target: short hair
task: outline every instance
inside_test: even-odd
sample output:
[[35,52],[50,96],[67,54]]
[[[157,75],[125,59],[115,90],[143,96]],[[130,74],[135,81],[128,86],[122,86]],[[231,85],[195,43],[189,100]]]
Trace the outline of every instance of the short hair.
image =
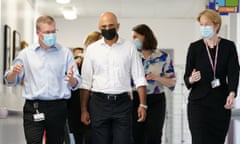
[[21,44],[21,49],[23,49],[27,47],[28,45],[28,43],[27,42],[23,40],[22,42],[21,40],[20,46]]
[[218,27],[217,33],[219,32],[222,24],[222,20],[220,15],[215,11],[210,9],[205,9],[207,10],[203,10],[202,13],[201,11],[197,17],[197,21],[200,22],[201,15],[202,16],[204,16],[208,19],[215,25],[219,25],[219,29]]
[[[72,52],[74,56],[74,59],[81,58],[85,57],[84,56],[83,52],[84,54],[84,48],[80,47],[75,47],[77,48],[73,48],[72,51]],[[75,56],[76,53],[75,53],[78,49],[79,51],[80,49],[81,53],[77,53],[77,56],[76,54]]]
[[100,39],[101,37],[101,33],[97,31],[96,31],[89,33],[87,36],[85,41],[84,42],[84,46],[86,47],[92,43]]
[[73,50],[73,54],[76,50],[81,50],[83,53],[84,49],[85,48],[79,47],[75,47],[77,48],[73,48],[72,52]]
[[149,50],[153,50],[157,49],[157,42],[158,44],[156,37],[154,35],[153,31],[145,24],[140,24],[138,25],[132,28],[134,29],[131,29],[135,32],[144,36],[143,48]]
[[53,17],[49,16],[41,16],[37,19],[36,24],[36,29],[39,30],[40,30],[40,26],[42,23],[46,23],[50,25],[53,24],[55,24],[55,21]]

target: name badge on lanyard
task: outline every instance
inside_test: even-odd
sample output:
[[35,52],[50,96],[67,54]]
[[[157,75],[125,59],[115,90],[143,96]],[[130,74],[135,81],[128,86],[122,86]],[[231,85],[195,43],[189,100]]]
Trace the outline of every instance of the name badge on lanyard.
[[213,79],[215,80],[211,81],[211,84],[212,88],[215,88],[221,85],[220,82],[220,80],[218,79]]
[[39,103],[38,102],[34,102],[33,106],[36,111],[35,115],[34,113],[33,115],[33,119],[35,122],[44,121],[45,119],[45,114],[44,113],[40,113],[38,109],[39,107]]
[[215,58],[214,61],[212,60],[208,47],[206,43],[206,48],[208,55],[209,61],[210,61],[213,72],[213,76],[214,78],[211,82],[212,89],[213,88],[215,88],[220,86],[221,85],[220,80],[221,79],[216,78],[216,70],[217,60],[219,47],[218,44],[219,43],[218,41],[216,48]]

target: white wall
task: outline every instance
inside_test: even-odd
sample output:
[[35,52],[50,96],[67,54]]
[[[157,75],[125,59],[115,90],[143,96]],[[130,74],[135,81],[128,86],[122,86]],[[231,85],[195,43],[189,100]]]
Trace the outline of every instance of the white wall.
[[[2,84],[3,78],[3,25],[7,24],[11,27],[12,31],[17,30],[21,34],[21,38],[31,44],[33,40],[33,29],[34,11],[32,7],[27,0],[0,0],[0,14],[1,18],[0,22],[1,26],[0,33],[1,33],[0,38],[0,76],[0,107],[6,107],[10,110],[22,111],[24,99],[21,96],[21,86],[14,87],[10,88],[7,87]],[[0,120],[0,143],[15,143],[22,144],[26,143],[25,141],[22,122],[23,123],[21,115],[14,117],[10,116],[8,119],[4,119]]]
[[7,24],[13,29],[11,30],[16,30],[20,32],[21,34],[21,38],[25,40],[30,43],[32,43],[33,39],[33,26],[35,14],[35,12],[32,7],[28,2],[27,0],[2,0],[2,9],[1,11],[3,12],[1,16],[2,22],[2,24]]
[[[240,60],[240,26],[239,28],[240,24],[240,15],[239,13],[236,17],[236,27],[235,31],[236,35],[236,45],[238,49],[238,50],[239,62]],[[234,144],[239,144],[240,142],[240,137],[237,136],[240,134],[240,117],[237,119],[239,120],[235,120],[234,123],[234,127],[235,125],[234,130]],[[235,102],[235,107],[236,109],[240,109],[240,86],[239,84],[238,95]],[[239,115],[240,116],[240,114],[237,115]]]
[[[182,65],[185,63],[185,59],[188,47],[191,42],[196,40],[200,38],[199,31],[199,25],[195,17],[191,18],[169,18],[171,19],[163,18],[157,18],[159,19],[151,18],[123,18],[119,17],[118,19],[120,26],[119,33],[121,37],[131,40],[132,31],[132,27],[138,24],[145,24],[149,25],[155,34],[158,40],[158,48],[170,48],[174,49],[174,63],[177,65]],[[83,46],[83,42],[88,33],[98,30],[98,17],[79,17],[77,20],[67,21],[61,18],[54,18],[56,19],[58,31],[57,36],[57,41],[61,44],[67,47],[74,48],[72,47]],[[223,17],[223,26],[221,32],[221,36],[228,37],[228,33],[229,17]]]
[[[164,19],[138,18],[140,19],[132,18],[119,18],[120,27],[119,32],[120,36],[127,39],[131,39],[132,31],[132,27],[138,24],[142,24],[142,23],[146,24],[150,26],[154,32],[158,40],[158,46],[161,48],[170,48],[174,49],[174,54],[175,52],[174,59],[176,64],[184,64],[185,60],[186,51],[190,42],[199,38],[197,24],[195,18],[183,19]],[[83,46],[83,42],[87,34],[93,31],[98,30],[98,17],[92,17],[88,18],[84,17],[81,17],[76,20],[72,21],[68,21],[58,18],[56,18],[57,23],[57,27],[59,31],[57,35],[58,37],[58,42],[62,44],[67,47],[72,47]]]
[[[32,7],[28,2],[27,0],[1,0],[1,38],[0,57],[1,55],[0,62],[0,76],[1,74],[0,81],[0,107],[7,107],[12,110],[22,110],[23,99],[21,96],[21,86],[18,86],[9,88],[2,84],[3,78],[3,52],[4,54],[3,47],[3,25],[7,24],[7,25],[11,27],[11,31],[16,30],[21,34],[21,39],[27,41],[28,43],[32,43],[33,41],[33,29],[34,25],[33,24],[34,16],[35,12]],[[12,33],[11,33],[11,37],[12,37]]]

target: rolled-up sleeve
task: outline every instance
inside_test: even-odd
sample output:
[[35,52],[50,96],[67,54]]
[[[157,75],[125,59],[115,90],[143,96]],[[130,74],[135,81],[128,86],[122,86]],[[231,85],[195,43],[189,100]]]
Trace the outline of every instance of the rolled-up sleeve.
[[86,54],[83,61],[82,68],[82,83],[80,87],[81,89],[85,89],[90,90],[92,86],[92,81],[93,71],[91,62],[90,57],[90,52],[89,54],[88,50],[87,48]]
[[24,74],[24,67],[23,70],[20,74],[17,74],[14,82],[10,83],[7,81],[7,77],[8,73],[12,71],[14,66],[17,64],[23,64],[21,59],[20,56],[16,58],[13,62],[10,68],[11,69],[6,70],[5,75],[4,73],[4,77],[5,85],[8,86],[14,86],[20,83],[20,82],[23,78]]
[[136,48],[133,48],[132,55],[132,62],[131,73],[133,80],[134,83],[136,87],[137,88],[141,86],[147,86],[147,83],[145,78],[144,69],[142,64],[141,59],[138,52],[137,52]]

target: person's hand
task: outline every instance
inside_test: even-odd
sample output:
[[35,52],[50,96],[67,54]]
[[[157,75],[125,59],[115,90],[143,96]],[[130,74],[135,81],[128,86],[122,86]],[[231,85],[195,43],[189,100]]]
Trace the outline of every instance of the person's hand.
[[23,66],[22,64],[18,64],[14,65],[12,72],[15,74],[20,74],[22,72]]
[[74,77],[73,76],[74,73],[73,68],[73,64],[68,71],[66,75],[65,80],[70,82]]
[[67,82],[73,87],[75,87],[77,84],[77,79],[73,77],[74,73],[73,68],[74,68],[73,64],[70,69],[68,71],[65,78],[65,81],[69,81]]
[[224,104],[225,109],[229,109],[233,108],[234,104],[235,95],[232,91],[227,98],[226,102],[225,106]]
[[81,115],[81,119],[82,123],[86,124],[84,125],[89,125],[91,123],[90,116],[88,111],[82,111]]
[[152,73],[150,73],[146,76],[146,80],[157,80],[157,78],[158,76]]
[[146,118],[147,115],[146,110],[145,108],[139,106],[138,109],[138,118],[137,122],[144,122]]
[[193,69],[191,76],[189,78],[189,82],[192,84],[199,81],[201,79],[201,75],[200,71],[196,71],[196,69]]
[[23,64],[15,64],[11,69],[11,71],[7,74],[6,79],[8,82],[9,83],[13,83],[16,79],[16,75],[20,74],[21,72],[22,74],[23,68]]

